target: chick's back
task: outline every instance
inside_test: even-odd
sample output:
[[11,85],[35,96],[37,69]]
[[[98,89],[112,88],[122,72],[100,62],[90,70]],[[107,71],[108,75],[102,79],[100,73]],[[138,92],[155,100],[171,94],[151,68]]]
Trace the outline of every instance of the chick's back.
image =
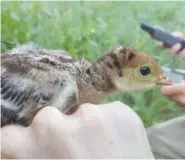
[[[52,105],[57,100],[60,92],[65,85],[70,82],[74,80],[74,76],[76,71],[74,67],[71,62],[65,61],[62,62],[58,57],[52,56],[38,53],[40,52],[34,49],[34,55],[32,50],[27,51],[27,53],[23,53],[17,52],[16,53],[8,52],[1,55],[1,126],[18,121],[22,119],[29,119],[35,115],[41,108],[45,106]],[[59,105],[55,107],[60,107]]]

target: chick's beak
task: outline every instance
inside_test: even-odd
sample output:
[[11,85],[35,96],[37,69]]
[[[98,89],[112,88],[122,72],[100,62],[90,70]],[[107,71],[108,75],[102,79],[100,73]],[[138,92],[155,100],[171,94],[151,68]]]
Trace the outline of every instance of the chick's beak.
[[172,83],[172,81],[165,75],[163,74],[159,76],[156,81],[156,85],[158,86],[171,85]]

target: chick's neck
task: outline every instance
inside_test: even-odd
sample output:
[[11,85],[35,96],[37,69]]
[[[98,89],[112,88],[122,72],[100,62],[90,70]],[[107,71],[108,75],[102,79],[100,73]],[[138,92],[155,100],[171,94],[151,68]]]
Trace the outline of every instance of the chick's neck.
[[98,103],[102,100],[113,94],[116,90],[111,78],[106,72],[104,65],[105,65],[104,63],[97,61],[93,63],[90,62],[90,65],[87,66],[83,65],[82,64],[83,70],[80,76],[79,75],[78,85],[80,89],[80,94],[79,92],[80,98],[81,99],[83,99],[83,103],[87,101],[90,103]]

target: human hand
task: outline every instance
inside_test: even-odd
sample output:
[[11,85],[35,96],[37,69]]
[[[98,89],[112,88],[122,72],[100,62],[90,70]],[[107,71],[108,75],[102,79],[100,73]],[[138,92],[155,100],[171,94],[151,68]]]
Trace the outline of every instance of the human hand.
[[34,117],[33,122],[30,126],[26,128],[18,125],[9,125],[1,128],[1,152],[2,158],[11,158],[20,159],[27,158],[36,159],[40,158],[45,159],[54,159],[61,158],[59,159],[86,158],[90,159],[97,158],[139,158],[146,158],[148,159],[153,157],[142,121],[134,111],[129,107],[119,102],[115,102],[107,104],[101,105],[84,104],[73,114],[69,116],[63,114],[57,109],[53,107],[46,107],[39,111],[37,115]]
[[178,84],[174,84],[169,86],[164,86],[161,91],[163,95],[164,95],[175,101],[176,103],[183,107],[185,107],[185,81]]
[[[169,54],[170,55],[174,55],[180,57],[185,58],[185,49],[184,49],[178,53],[177,54],[178,50],[182,47],[181,46],[179,43],[174,45],[175,46],[173,46],[169,48],[165,48],[164,44],[162,43],[164,42],[159,41],[158,44],[159,47],[164,49],[168,49],[167,50]],[[185,40],[185,32],[184,34],[180,32],[174,32],[171,34],[177,37],[181,38]]]

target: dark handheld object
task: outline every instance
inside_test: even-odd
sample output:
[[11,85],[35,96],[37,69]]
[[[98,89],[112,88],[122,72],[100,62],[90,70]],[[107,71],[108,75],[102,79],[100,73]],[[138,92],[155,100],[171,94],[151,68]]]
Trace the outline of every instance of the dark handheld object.
[[185,40],[178,38],[174,36],[169,33],[167,33],[164,31],[158,28],[150,26],[150,25],[143,23],[141,23],[141,29],[142,29],[150,34],[153,38],[163,42],[164,44],[164,46],[169,47],[173,46],[175,44],[179,43],[181,44],[181,48],[177,51],[179,52],[182,51],[185,47]]

